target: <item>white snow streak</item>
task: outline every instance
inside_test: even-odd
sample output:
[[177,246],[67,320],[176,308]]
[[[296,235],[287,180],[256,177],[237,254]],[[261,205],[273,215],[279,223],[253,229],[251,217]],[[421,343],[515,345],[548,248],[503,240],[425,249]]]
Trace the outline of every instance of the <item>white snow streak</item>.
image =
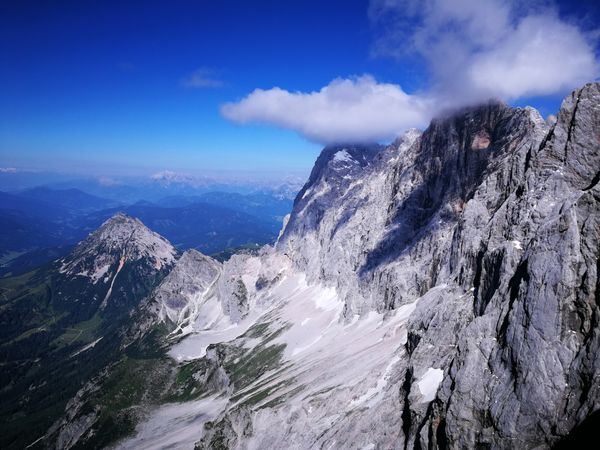
[[99,338],[87,345],[82,348],[71,355],[71,357],[74,357],[92,348],[99,342],[104,338],[102,337]]
[[416,382],[422,395],[422,402],[425,403],[431,402],[435,397],[440,384],[443,379],[444,373],[443,369],[429,368],[425,374]]
[[202,438],[203,430],[202,424],[215,418],[227,403],[227,397],[209,397],[201,400],[182,403],[170,404],[162,406],[153,412],[148,419],[137,426],[135,437],[124,440],[117,444],[116,449],[139,450],[158,450],[165,449],[176,450],[193,448],[195,443]]

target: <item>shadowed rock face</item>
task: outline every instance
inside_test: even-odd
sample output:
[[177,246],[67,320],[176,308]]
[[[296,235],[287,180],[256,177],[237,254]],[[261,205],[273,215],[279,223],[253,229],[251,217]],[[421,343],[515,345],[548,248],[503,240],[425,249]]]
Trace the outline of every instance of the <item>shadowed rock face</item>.
[[[539,148],[533,148],[521,184],[510,191],[506,201],[491,215],[485,230],[489,238],[482,240],[474,299],[476,317],[463,331],[449,377],[440,394],[440,404],[445,408],[446,434],[452,441],[466,442],[470,439],[503,447],[533,447],[537,443],[550,445],[600,407],[599,376],[599,284],[600,192],[594,179],[600,165],[600,143],[598,135],[600,103],[599,84],[590,84],[575,92],[563,102],[557,122]],[[501,238],[510,239],[517,254],[502,246]],[[431,414],[429,424],[434,423],[444,417],[444,412]],[[468,228],[464,227],[460,240],[468,239]]]
[[195,250],[191,249],[185,252],[177,262],[173,269],[155,290],[150,301],[156,315],[163,321],[167,321],[176,326],[185,323],[192,315],[197,302],[201,301],[219,275],[221,264]]

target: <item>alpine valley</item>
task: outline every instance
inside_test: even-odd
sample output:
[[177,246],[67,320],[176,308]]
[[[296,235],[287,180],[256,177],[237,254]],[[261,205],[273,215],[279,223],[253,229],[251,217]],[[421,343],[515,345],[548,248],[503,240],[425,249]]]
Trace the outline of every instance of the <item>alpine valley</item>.
[[191,249],[183,253],[131,215],[117,212],[62,258],[21,276],[0,279],[1,449],[396,449],[453,448],[508,449],[576,448],[600,423],[600,83],[589,83],[563,100],[557,119],[546,122],[533,108],[515,108],[493,101],[436,118],[425,131],[410,130],[390,145],[342,145],[325,147],[299,194],[275,244],[253,253],[241,251],[222,263]]

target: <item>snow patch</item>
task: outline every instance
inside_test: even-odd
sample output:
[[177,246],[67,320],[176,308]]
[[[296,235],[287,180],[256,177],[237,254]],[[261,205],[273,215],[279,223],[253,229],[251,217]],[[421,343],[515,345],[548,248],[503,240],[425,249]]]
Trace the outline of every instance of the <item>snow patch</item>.
[[440,384],[443,379],[444,373],[443,369],[429,368],[421,378],[417,382],[418,387],[422,395],[421,403],[427,403],[433,401],[437,393]]
[[357,163],[347,151],[347,150],[343,149],[343,150],[336,152],[332,160],[335,163],[342,163],[355,164]]
[[[105,264],[105,265],[98,267],[95,271],[91,276],[91,277],[93,284],[95,284],[102,278],[103,278],[110,268],[110,264]],[[107,276],[105,279],[108,278]]]
[[111,283],[103,301],[100,306],[100,309],[104,309],[106,306],[109,298],[112,292],[113,287],[116,279],[118,275],[122,269],[125,263],[125,258],[123,255],[120,259],[118,267],[116,272],[113,278],[112,279]]

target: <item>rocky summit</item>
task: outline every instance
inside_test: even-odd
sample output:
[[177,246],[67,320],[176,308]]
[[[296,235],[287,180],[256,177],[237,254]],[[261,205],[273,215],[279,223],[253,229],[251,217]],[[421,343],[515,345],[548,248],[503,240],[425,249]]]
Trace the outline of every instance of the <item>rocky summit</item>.
[[[119,352],[112,353],[64,404],[49,427],[16,442],[36,448],[211,449],[277,449],[570,448],[598,424],[600,403],[600,83],[589,83],[563,100],[555,122],[546,122],[536,110],[491,102],[436,118],[425,131],[410,130],[390,145],[339,145],[323,149],[274,247],[265,247],[257,254],[241,253],[222,264],[193,250],[179,256],[167,242],[148,230],[141,233],[132,218],[116,216],[55,266],[61,274],[84,279],[90,286],[112,283],[126,261],[144,261],[166,276],[154,276],[151,291],[130,310],[118,331]],[[88,258],[91,241],[111,256]],[[89,339],[103,339],[101,327]],[[103,347],[85,349],[91,357]],[[129,281],[146,272],[129,273]]]

